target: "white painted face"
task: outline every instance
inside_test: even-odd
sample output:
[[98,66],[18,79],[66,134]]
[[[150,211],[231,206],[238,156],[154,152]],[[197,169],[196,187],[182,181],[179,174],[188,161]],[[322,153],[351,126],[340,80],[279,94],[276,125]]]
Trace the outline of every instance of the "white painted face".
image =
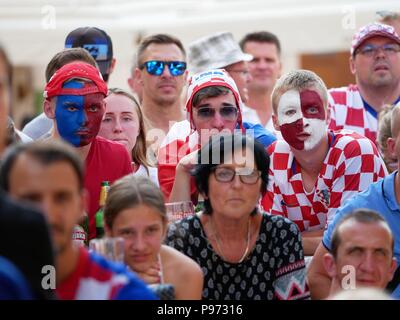
[[326,112],[322,100],[319,95],[315,90],[307,89],[300,92],[294,89],[291,89],[282,95],[278,103],[277,114],[277,118],[283,138],[290,145],[296,149],[301,150],[312,150],[322,139],[326,133],[327,125],[325,120],[326,116]]

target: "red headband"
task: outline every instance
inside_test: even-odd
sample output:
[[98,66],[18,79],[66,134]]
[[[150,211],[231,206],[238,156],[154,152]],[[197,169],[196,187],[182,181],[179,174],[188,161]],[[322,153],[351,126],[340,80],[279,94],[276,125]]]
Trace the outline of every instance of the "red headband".
[[[92,66],[86,63],[80,62],[76,63],[70,63],[63,66],[63,67],[56,71],[47,84],[45,88],[44,95],[45,98],[50,98],[55,96],[64,95],[86,95],[94,93],[101,93],[106,96],[108,91],[106,82],[103,80],[99,70]],[[93,82],[96,86],[91,86],[80,88],[63,88],[63,85],[65,82],[75,78],[81,78],[89,80]]]

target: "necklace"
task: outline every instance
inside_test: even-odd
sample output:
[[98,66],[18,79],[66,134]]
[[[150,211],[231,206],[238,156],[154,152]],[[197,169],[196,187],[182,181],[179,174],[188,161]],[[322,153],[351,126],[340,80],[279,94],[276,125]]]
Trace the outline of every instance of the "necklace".
[[[248,220],[247,233],[246,248],[243,255],[242,256],[237,263],[242,263],[246,257],[248,253],[249,249],[250,239],[250,217]],[[214,235],[218,250],[221,256],[224,261],[227,261],[224,256],[221,247],[220,242],[219,242],[214,223],[212,223],[212,224],[214,231]]]

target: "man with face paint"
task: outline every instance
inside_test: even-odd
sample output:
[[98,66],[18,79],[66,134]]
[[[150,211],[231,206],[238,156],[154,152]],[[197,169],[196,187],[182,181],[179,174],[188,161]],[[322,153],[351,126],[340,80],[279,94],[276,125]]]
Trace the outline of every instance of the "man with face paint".
[[275,129],[282,132],[283,140],[279,140],[269,147],[268,151],[271,157],[268,192],[262,202],[265,210],[271,210],[272,214],[284,215],[296,223],[302,232],[304,250],[306,255],[312,255],[320,242],[324,228],[333,218],[338,207],[345,201],[385,175],[384,165],[375,146],[369,139],[349,131],[343,131],[333,132],[328,130],[329,112],[327,108],[328,103],[327,90],[324,83],[315,73],[305,70],[297,70],[284,75],[278,80],[272,93],[273,119]]
[[[46,68],[46,82],[48,82],[54,71],[66,63],[75,61],[83,61],[92,64],[92,62],[97,65],[104,81],[108,82],[109,78],[115,67],[116,63],[113,53],[113,46],[111,38],[105,31],[96,27],[80,27],[70,32],[67,36],[65,40],[64,52],[60,52],[56,54]],[[51,130],[53,124],[51,120],[47,118],[45,114],[41,113],[24,126],[23,133],[35,140],[41,139],[45,135]],[[72,49],[82,48],[89,57],[82,56],[83,54]]]
[[57,70],[46,86],[44,94],[45,99],[44,106],[44,111],[48,118],[53,119],[54,127],[52,138],[61,138],[77,148],[78,153],[85,162],[85,171],[84,184],[89,193],[89,205],[88,209],[89,221],[89,239],[96,237],[95,226],[95,214],[99,207],[99,195],[102,181],[107,181],[111,183],[119,178],[132,172],[129,154],[122,145],[97,136],[105,109],[103,100],[107,94],[107,86],[97,68],[85,63],[75,62],[68,64]]

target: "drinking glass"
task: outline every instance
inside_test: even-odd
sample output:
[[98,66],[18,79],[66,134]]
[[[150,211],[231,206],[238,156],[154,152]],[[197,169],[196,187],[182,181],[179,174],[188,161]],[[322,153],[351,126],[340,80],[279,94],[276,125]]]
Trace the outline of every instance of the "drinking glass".
[[183,202],[178,202],[166,203],[166,207],[168,220],[169,222],[173,222],[184,218],[191,215],[194,215],[195,212],[193,203],[190,201],[181,201]]
[[108,260],[119,262],[124,262],[124,239],[121,237],[115,237],[113,238],[109,237],[105,237],[100,239],[94,239],[90,240],[89,245],[89,250],[97,253],[103,256]]

